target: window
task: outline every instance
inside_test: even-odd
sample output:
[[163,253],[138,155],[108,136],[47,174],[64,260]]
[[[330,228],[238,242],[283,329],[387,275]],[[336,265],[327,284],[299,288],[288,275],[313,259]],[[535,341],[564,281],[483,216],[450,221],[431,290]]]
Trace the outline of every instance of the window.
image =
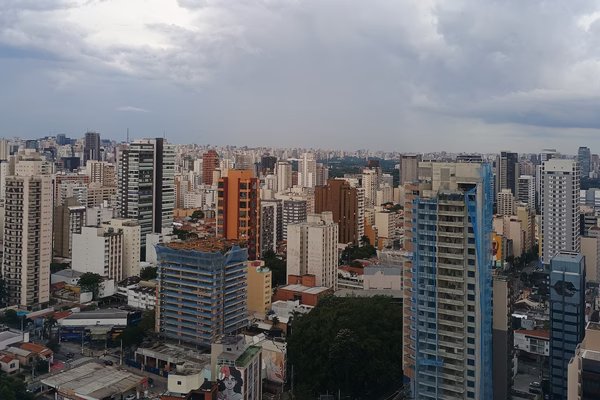
[[177,385],[182,385],[182,382],[181,381],[177,381]]

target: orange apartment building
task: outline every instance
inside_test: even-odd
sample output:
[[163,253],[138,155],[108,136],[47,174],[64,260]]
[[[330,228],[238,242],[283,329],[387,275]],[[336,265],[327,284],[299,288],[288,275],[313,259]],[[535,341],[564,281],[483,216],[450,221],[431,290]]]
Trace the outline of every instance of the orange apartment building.
[[260,254],[259,229],[259,212],[260,208],[259,185],[258,179],[254,177],[251,170],[230,169],[227,177],[219,178],[218,187],[217,233],[217,235],[228,240],[234,240],[246,242],[248,250],[249,260],[256,260]]

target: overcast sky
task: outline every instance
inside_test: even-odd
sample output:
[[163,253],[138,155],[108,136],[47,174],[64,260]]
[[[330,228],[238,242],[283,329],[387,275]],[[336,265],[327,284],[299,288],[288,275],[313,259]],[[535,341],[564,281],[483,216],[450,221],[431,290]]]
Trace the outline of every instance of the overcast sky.
[[587,0],[388,0],[0,0],[0,136],[34,138],[61,132],[78,138],[87,130],[98,130],[104,138],[124,139],[128,127],[132,137],[166,136],[172,142],[185,143],[320,147],[349,149],[364,148],[404,151],[538,151],[551,146],[572,154],[583,144],[600,153],[600,1]]

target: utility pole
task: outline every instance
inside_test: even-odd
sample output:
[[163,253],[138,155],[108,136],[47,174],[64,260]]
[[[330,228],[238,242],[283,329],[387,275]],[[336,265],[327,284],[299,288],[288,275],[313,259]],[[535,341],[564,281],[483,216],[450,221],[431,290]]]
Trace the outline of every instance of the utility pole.
[[120,344],[120,364],[122,367],[123,361],[123,341],[121,337]]

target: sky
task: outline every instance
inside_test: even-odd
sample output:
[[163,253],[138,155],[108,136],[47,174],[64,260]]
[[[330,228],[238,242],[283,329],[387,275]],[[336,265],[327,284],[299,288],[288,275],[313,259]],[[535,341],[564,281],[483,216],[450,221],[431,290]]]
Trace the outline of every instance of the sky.
[[61,133],[80,138],[87,130],[99,131],[103,138],[125,140],[127,128],[132,138],[166,136],[170,142],[222,145],[364,149],[409,152],[417,151],[492,152],[503,150],[534,152],[550,147],[571,155],[583,144],[600,153],[600,0],[575,0],[223,0],[1,0],[0,5],[0,136],[34,138]]

